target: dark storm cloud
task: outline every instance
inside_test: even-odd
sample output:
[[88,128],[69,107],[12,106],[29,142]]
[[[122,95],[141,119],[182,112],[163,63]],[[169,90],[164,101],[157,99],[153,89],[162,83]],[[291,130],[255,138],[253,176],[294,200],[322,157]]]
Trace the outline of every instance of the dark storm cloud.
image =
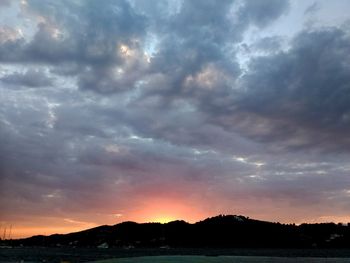
[[[148,72],[141,49],[144,43],[147,29],[162,39],[157,57],[150,65],[151,72],[160,72],[168,74],[169,70],[176,74],[167,81],[176,89],[188,74],[194,74],[209,63],[215,63],[221,60],[220,67],[235,75],[238,70],[236,65],[226,55],[225,46],[240,40],[243,32],[251,23],[255,25],[264,26],[282,14],[288,6],[288,1],[268,1],[256,6],[249,1],[237,4],[239,8],[238,20],[232,12],[234,1],[185,1],[182,5],[180,11],[172,15],[167,20],[162,17],[148,17],[147,13],[142,15],[134,10],[127,1],[105,1],[103,5],[94,1],[87,1],[83,3],[73,2],[58,2],[48,1],[44,2],[32,0],[28,2],[27,12],[33,16],[40,16],[45,18],[38,25],[38,29],[30,43],[19,37],[8,41],[1,46],[0,53],[0,60],[4,62],[24,62],[53,64],[58,66],[55,72],[65,72],[78,75],[78,84],[81,89],[92,90],[101,93],[108,93],[121,91],[134,87],[144,76]],[[131,58],[126,58],[119,48],[122,43],[133,50],[137,57],[130,62]],[[125,72],[120,76],[115,76],[116,66],[120,67]],[[74,70],[65,70],[73,64]],[[260,12],[260,8],[264,9],[265,16]],[[171,68],[167,67],[171,61]],[[155,25],[152,21],[158,21]]]
[[[153,101],[142,115],[143,120],[158,115],[162,120],[163,126],[152,125],[152,121],[145,122],[133,121],[132,125],[136,125],[140,132],[151,132],[151,136],[160,137],[175,143],[188,143],[203,146],[203,144],[211,145],[218,143],[212,141],[218,141],[232,140],[231,136],[222,131],[220,127],[216,127],[201,121],[198,127],[188,124],[197,122],[185,120],[183,126],[173,125],[153,111],[162,111],[169,114],[179,105],[187,105],[198,109],[206,115],[211,115],[216,111],[228,111],[222,107],[236,107],[230,103],[230,98],[234,95],[232,88],[236,79],[241,72],[240,68],[236,60],[235,53],[231,46],[241,40],[244,30],[257,23],[262,27],[268,24],[264,17],[254,13],[258,11],[256,7],[246,2],[224,1],[217,2],[209,1],[185,1],[177,13],[170,15],[168,19],[160,18],[161,23],[151,26],[150,30],[155,33],[160,41],[157,45],[157,51],[153,56],[148,67],[141,89],[142,96],[131,105],[135,106],[144,105],[146,100]],[[287,10],[288,2],[280,0],[276,11],[269,1],[261,5],[266,9],[269,16],[275,19]],[[181,119],[184,114],[180,112],[177,123],[182,123]],[[246,13],[251,13],[254,19],[250,18]],[[153,113],[147,116],[148,111]],[[196,114],[192,114],[194,120]],[[226,144],[220,142],[221,146]]]
[[36,70],[29,70],[24,73],[21,73],[17,72],[7,75],[3,76],[0,80],[1,81],[5,84],[16,85],[30,87],[45,87],[52,86],[53,84],[53,79],[47,76],[45,72],[44,71]]
[[[86,1],[82,3],[65,1],[61,2],[45,1],[28,1],[27,13],[34,18],[40,17],[42,21],[37,25],[37,31],[30,42],[26,41],[21,37],[10,39],[0,46],[0,61],[7,63],[43,63],[56,66],[52,72],[64,74],[78,74],[78,84],[81,89],[92,90],[103,93],[115,92],[132,87],[135,83],[135,77],[126,76],[122,79],[113,77],[114,66],[125,66],[126,62],[120,49],[121,44],[135,47],[141,43],[147,26],[145,17],[135,13],[127,1],[106,1],[102,4],[95,1]],[[127,64],[129,74],[140,68],[139,63]],[[66,68],[71,66],[71,70]]]
[[129,41],[134,37],[141,38],[145,28],[145,22],[143,17],[134,13],[127,1],[104,1],[104,5],[94,1],[86,1],[82,3],[67,1],[56,2],[54,1],[28,1],[28,5],[26,8],[28,15],[35,17],[41,17],[41,21],[37,25],[38,29],[31,41],[22,41],[18,40],[9,42],[3,48],[7,48],[7,51],[14,51],[9,54],[2,53],[0,59],[4,62],[17,62],[50,63],[71,62],[92,65],[108,64],[119,59],[116,50],[116,45],[125,41]]
[[[291,43],[291,47],[288,51],[280,52],[274,55],[254,58],[250,65],[250,70],[241,80],[246,93],[239,100],[239,111],[245,114],[241,121],[247,121],[246,125],[251,125],[250,129],[255,126],[256,138],[269,141],[279,140],[300,139],[296,146],[310,146],[319,144],[321,148],[334,147],[340,149],[349,149],[349,142],[347,136],[350,127],[349,125],[350,99],[349,95],[350,79],[349,71],[350,59],[349,54],[350,48],[349,44],[350,38],[346,29],[334,28],[326,28],[317,30],[301,32]],[[267,133],[259,133],[258,127],[253,122],[260,126],[266,124]]]

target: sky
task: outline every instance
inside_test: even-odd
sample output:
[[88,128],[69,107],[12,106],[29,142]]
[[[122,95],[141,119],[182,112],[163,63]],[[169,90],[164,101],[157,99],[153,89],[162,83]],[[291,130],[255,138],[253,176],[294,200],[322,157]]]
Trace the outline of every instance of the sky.
[[350,222],[350,19],[350,0],[264,0],[260,1],[250,0],[102,0],[0,0],[0,238],[12,226],[10,237],[15,238],[41,234],[66,233],[105,224],[115,224],[123,221],[150,222],[180,219],[192,222],[220,214],[236,214],[258,219],[288,223],[317,222]]

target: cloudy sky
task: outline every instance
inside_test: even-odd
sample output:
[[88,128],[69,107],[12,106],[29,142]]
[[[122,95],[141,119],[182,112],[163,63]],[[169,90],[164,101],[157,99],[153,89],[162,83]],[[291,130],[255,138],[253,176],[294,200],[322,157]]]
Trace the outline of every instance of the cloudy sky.
[[336,221],[350,223],[350,20],[348,0],[260,0],[185,0],[60,0],[0,0],[0,230],[13,224],[12,237],[69,232],[104,224],[113,224],[128,220],[140,222],[184,219],[191,222],[219,214],[240,214],[254,218],[291,223]]

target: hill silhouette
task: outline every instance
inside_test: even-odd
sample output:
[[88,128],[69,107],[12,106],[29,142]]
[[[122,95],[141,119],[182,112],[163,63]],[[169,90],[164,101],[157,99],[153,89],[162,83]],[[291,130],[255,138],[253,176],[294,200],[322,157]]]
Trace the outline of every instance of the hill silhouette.
[[111,226],[105,225],[78,232],[67,234],[56,234],[48,236],[34,236],[29,238],[7,241],[6,245],[17,246],[74,247],[94,247],[107,248],[107,247],[132,248],[247,248],[350,248],[350,226],[346,225],[331,223],[309,224],[303,224],[298,226],[293,224],[283,224],[257,220],[242,216],[230,215],[218,215],[193,224],[182,221],[173,221],[165,224],[157,223],[145,223],[125,222]]

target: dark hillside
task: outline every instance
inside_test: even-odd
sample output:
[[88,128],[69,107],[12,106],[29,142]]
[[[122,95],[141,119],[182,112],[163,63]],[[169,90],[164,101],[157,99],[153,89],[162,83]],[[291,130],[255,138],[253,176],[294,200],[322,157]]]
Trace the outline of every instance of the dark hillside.
[[140,224],[133,222],[125,222],[112,226],[102,226],[79,232],[62,235],[57,234],[49,236],[34,236],[30,238],[1,242],[6,245],[19,246],[73,247],[86,247],[147,248],[206,248],[317,248],[350,248],[350,226],[346,226],[339,224],[330,223],[324,224],[303,224],[299,226],[282,224],[256,220],[241,216],[225,215],[220,215],[192,224],[182,221],[175,221],[164,224],[158,223],[146,223]]

